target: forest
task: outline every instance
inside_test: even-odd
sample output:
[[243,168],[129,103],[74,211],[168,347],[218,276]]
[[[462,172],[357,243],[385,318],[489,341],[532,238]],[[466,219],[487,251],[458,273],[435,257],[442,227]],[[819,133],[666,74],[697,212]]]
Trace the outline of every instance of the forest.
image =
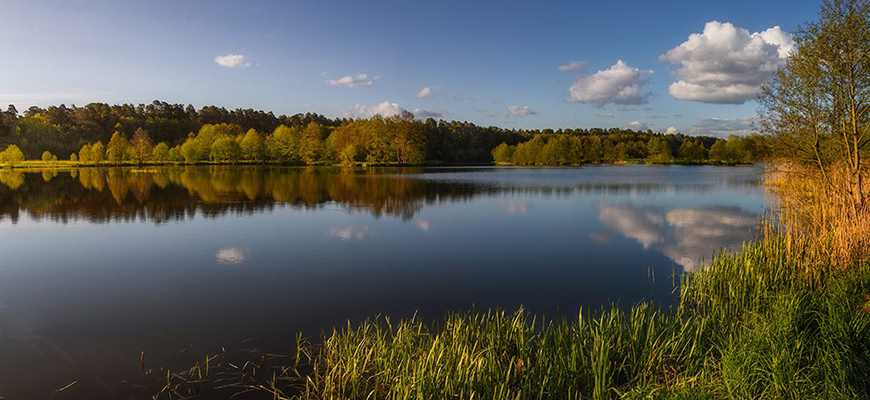
[[30,107],[21,114],[12,104],[0,116],[0,160],[0,164],[14,165],[25,160],[57,161],[68,160],[82,164],[205,163],[269,163],[299,165],[402,165],[480,163],[528,165],[575,165],[590,162],[709,163],[739,164],[758,161],[768,154],[766,138],[762,136],[731,137],[727,141],[713,137],[658,133],[615,128],[521,130],[479,126],[469,122],[418,120],[410,113],[387,117],[375,116],[367,119],[331,118],[312,113],[276,116],[271,112],[249,109],[228,110],[222,107],[208,106],[197,109],[193,106],[155,101],[147,105],[91,103],[83,107],[70,106]]

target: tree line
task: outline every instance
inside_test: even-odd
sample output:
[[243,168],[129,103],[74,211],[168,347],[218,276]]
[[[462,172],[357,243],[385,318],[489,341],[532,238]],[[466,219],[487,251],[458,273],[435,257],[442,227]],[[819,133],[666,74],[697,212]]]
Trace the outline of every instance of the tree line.
[[697,162],[724,152],[732,155],[721,157],[729,162],[751,162],[763,155],[764,142],[756,137],[736,145],[737,139],[718,144],[715,138],[656,134],[652,132],[613,128],[528,130],[478,126],[470,122],[425,120],[421,122],[408,112],[389,117],[331,119],[314,113],[277,116],[270,112],[248,109],[228,110],[214,105],[197,109],[192,106],[155,101],[147,105],[91,103],[83,107],[70,106],[30,107],[21,115],[12,104],[0,116],[0,150],[0,164],[14,164],[25,160],[71,160],[84,164],[237,162],[321,165],[387,164],[458,163],[509,163],[525,165],[552,165],[639,160],[654,162]]
[[537,134],[527,141],[514,145],[503,143],[492,150],[493,160],[499,164],[528,165],[576,165],[584,163],[609,163],[630,162],[699,164],[703,163],[722,164],[746,164],[758,161],[769,155],[768,137],[758,135],[751,135],[744,137],[732,135],[726,140],[709,137],[695,137],[676,134],[661,134],[649,132],[635,132],[633,133],[614,133],[605,135],[553,134]]

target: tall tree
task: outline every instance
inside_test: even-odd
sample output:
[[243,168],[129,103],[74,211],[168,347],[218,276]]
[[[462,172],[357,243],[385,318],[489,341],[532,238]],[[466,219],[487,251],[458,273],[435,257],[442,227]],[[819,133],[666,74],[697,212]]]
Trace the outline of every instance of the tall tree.
[[[795,49],[774,81],[763,88],[760,112],[763,130],[774,135],[780,152],[794,162],[814,167],[831,190],[850,200],[857,210],[866,205],[863,182],[870,139],[870,2],[863,0],[827,0],[823,3],[819,21],[808,23],[797,32]],[[836,175],[846,181],[846,185],[838,185]]]
[[141,164],[149,159],[153,152],[153,148],[152,141],[148,133],[140,127],[134,133],[128,148],[128,153],[131,159],[137,163]]
[[311,165],[318,161],[324,146],[324,134],[325,130],[319,123],[312,121],[306,127],[301,134],[299,146],[299,152],[302,159],[306,164]]
[[251,128],[245,135],[240,143],[242,151],[242,158],[249,161],[262,162],[265,158],[265,150],[262,137],[260,135],[255,129]]
[[116,164],[122,162],[127,153],[128,143],[125,137],[119,131],[115,131],[106,146],[106,159],[112,163]]

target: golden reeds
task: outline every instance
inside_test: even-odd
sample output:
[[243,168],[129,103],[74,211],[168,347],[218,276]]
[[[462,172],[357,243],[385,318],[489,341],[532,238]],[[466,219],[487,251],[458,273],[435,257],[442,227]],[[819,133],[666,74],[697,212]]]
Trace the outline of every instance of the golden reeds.
[[[786,163],[778,163],[769,165],[764,182],[775,192],[779,204],[772,208],[774,213],[765,225],[766,239],[776,235],[787,242],[795,263],[810,267],[822,265],[844,268],[867,262],[870,254],[870,206],[856,202],[849,190],[849,182],[844,171],[835,169],[828,171],[825,178],[818,170]],[[866,200],[870,197],[870,190],[865,186],[863,196]]]

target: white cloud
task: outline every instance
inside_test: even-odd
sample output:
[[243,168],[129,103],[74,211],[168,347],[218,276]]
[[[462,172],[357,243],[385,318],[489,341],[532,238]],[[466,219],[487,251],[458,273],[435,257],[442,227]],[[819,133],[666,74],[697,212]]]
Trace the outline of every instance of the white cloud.
[[509,118],[513,116],[524,117],[530,115],[534,115],[538,114],[527,106],[520,107],[518,106],[509,106],[506,111],[498,112],[493,112],[485,110],[478,110],[479,113],[487,117],[494,118]]
[[676,134],[678,131],[676,127],[675,126],[672,126],[668,127],[665,133],[670,134]]
[[252,64],[246,59],[246,56],[237,54],[226,54],[228,55],[219,56],[215,57],[215,63],[223,67],[231,68],[244,67],[248,67]]
[[[343,116],[347,118],[357,117],[368,118],[378,115],[385,117],[390,117],[398,115],[404,112],[408,111],[400,105],[396,103],[392,103],[388,101],[369,106],[358,104],[353,107],[346,108],[343,112]],[[426,110],[417,108],[410,112],[418,119],[425,119],[429,118],[440,119],[445,115],[444,111]]]
[[627,129],[638,131],[644,131],[650,128],[647,124],[637,121],[632,121],[624,128]]
[[595,115],[597,116],[595,117],[604,118],[613,118],[615,114],[611,113],[600,113]]
[[335,86],[343,86],[352,88],[365,87],[370,87],[373,83],[374,79],[377,79],[377,77],[371,78],[366,74],[361,73],[354,76],[349,75],[341,78],[337,80],[330,79],[325,82],[330,83],[328,84]]
[[570,97],[568,101],[592,104],[597,107],[602,107],[609,103],[624,105],[637,105],[647,103],[651,93],[642,89],[647,80],[645,76],[653,71],[643,71],[629,66],[619,59],[616,64],[606,70],[601,70],[592,75],[579,78],[569,89]]
[[384,117],[388,117],[401,114],[401,113],[406,110],[396,103],[392,103],[387,101],[371,106],[366,106],[359,104],[353,107],[348,108],[343,111],[344,117],[351,117],[355,116],[367,118],[376,115],[380,115]]
[[560,66],[558,68],[559,71],[566,72],[576,72],[578,73],[583,72],[583,67],[588,63],[581,61],[571,61],[569,64]]
[[725,138],[731,135],[747,135],[753,133],[752,126],[756,119],[753,115],[741,118],[729,119],[708,118],[703,119],[693,126],[688,129],[687,133],[691,135],[698,135],[713,136]]
[[415,98],[431,98],[435,96],[435,90],[427,86],[423,88],[414,95]]
[[415,108],[412,112],[417,118],[423,120],[429,118],[438,119],[442,118],[444,114],[443,112],[427,110],[423,110],[419,108]]
[[793,37],[776,26],[760,33],[751,33],[745,29],[736,27],[730,23],[711,21],[706,24],[703,32],[690,35],[687,41],[668,51],[660,59],[681,66],[675,73],[678,80],[669,86],[669,93],[677,99],[722,104],[740,104],[753,99],[759,91],[761,84],[772,78],[775,72],[783,66],[788,55],[794,47]]
[[525,116],[538,114],[534,111],[533,111],[527,106],[520,107],[516,106],[508,106],[508,112],[510,115],[522,117]]

